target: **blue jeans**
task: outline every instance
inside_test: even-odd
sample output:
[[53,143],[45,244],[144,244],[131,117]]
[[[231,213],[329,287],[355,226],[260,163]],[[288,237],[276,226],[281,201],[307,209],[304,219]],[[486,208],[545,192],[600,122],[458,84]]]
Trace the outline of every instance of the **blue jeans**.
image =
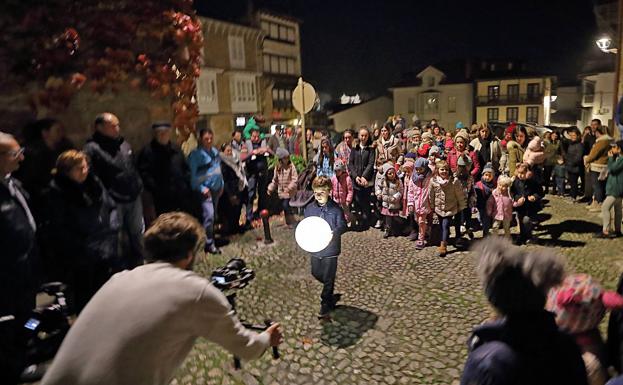
[[[444,217],[439,216],[439,220],[442,234],[441,241],[444,242],[448,242],[448,241],[450,234],[450,228],[451,222],[453,218],[452,216]],[[460,234],[460,230],[459,228],[459,233],[457,234]]]
[[207,198],[202,201],[203,225],[206,233],[206,246],[209,247],[214,245],[214,228],[216,208],[217,208],[220,194],[216,193]]
[[[565,178],[563,177],[557,177],[555,178],[556,184],[556,193],[559,195],[563,195],[565,191]],[[577,186],[577,178],[576,180],[576,186]],[[577,191],[577,187],[576,187],[576,191]]]
[[128,237],[130,252],[125,261],[123,261],[126,269],[131,269],[144,263],[143,240],[143,234],[145,227],[143,217],[143,210],[141,198],[139,197],[132,202],[126,203],[118,203],[117,208],[121,224],[121,230],[126,232]]
[[589,183],[593,185],[593,194],[594,198],[598,203],[602,203],[605,198],[605,181],[599,181],[598,179],[600,172],[590,171],[590,181]]

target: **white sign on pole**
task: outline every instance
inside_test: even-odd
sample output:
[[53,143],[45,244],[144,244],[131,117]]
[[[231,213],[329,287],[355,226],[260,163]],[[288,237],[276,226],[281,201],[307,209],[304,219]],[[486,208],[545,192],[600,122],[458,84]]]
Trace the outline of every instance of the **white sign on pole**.
[[292,103],[294,107],[299,113],[304,114],[309,112],[313,107],[316,101],[316,93],[314,87],[310,84],[306,82],[299,82],[299,83],[292,93]]

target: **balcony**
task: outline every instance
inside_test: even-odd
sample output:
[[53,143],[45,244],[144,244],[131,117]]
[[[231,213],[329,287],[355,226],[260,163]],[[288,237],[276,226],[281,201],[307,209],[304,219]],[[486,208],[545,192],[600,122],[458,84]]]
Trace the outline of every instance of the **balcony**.
[[543,94],[519,94],[517,95],[481,96],[478,96],[476,101],[478,106],[490,106],[509,105],[532,104],[541,104],[543,101]]

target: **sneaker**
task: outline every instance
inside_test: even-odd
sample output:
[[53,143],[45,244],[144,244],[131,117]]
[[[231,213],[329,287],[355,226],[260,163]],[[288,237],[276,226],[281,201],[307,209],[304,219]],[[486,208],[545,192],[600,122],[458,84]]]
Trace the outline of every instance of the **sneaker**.
[[598,232],[593,235],[593,238],[600,239],[605,239],[610,238],[610,235],[602,232]]
[[342,295],[341,293],[335,293],[333,296],[333,302],[331,306],[332,311],[333,310],[336,308],[337,304],[341,299]]
[[390,237],[390,233],[387,231],[385,231],[383,235],[383,238],[386,239]]
[[382,223],[381,220],[377,220],[377,221],[374,226],[374,228],[379,229],[382,227]]
[[602,205],[598,204],[593,207],[589,208],[589,212],[600,212],[602,211],[601,206]]
[[425,248],[426,244],[426,242],[424,241],[419,241],[419,239],[416,243],[415,248],[417,250],[423,250]]
[[319,320],[330,320],[330,314],[331,310],[332,310],[330,305],[326,304],[322,304],[319,312],[317,316]]
[[213,244],[209,246],[206,246],[205,250],[207,253],[215,255],[216,254],[220,254],[223,252]]

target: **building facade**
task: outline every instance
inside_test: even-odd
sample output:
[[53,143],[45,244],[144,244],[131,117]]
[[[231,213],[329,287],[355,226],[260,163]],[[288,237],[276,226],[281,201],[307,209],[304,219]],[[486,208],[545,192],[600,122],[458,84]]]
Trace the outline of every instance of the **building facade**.
[[347,108],[329,115],[329,118],[333,120],[333,124],[335,131],[342,132],[347,129],[357,129],[362,125],[370,126],[373,122],[377,121],[382,123],[386,120],[388,116],[392,115],[394,106],[393,100],[387,96],[381,96],[365,102],[351,105]]
[[580,78],[582,82],[581,88],[582,92],[581,101],[581,123],[583,127],[589,125],[591,120],[596,119],[600,119],[604,125],[612,126],[612,122],[614,109],[615,72],[603,72],[601,73],[589,74],[581,75]]
[[393,113],[408,117],[414,117],[425,122],[435,118],[442,127],[454,128],[457,122],[461,122],[468,126],[472,121],[473,99],[473,84],[464,78],[458,77],[451,77],[444,71],[433,66],[428,66],[416,75],[414,79],[407,79],[390,88],[393,95]]
[[264,10],[256,12],[256,24],[262,31],[265,37],[263,41],[262,59],[265,99],[262,107],[266,119],[274,124],[296,124],[299,115],[292,106],[292,92],[297,85],[302,72],[301,64],[300,21],[291,17],[278,14]]
[[264,36],[262,30],[243,25],[202,17],[204,40],[204,63],[197,84],[197,95],[200,117],[198,128],[207,126],[213,129],[215,134],[215,144],[228,140],[235,127],[243,127],[251,116],[262,113],[262,108],[265,91],[262,79],[262,44]]
[[555,78],[551,76],[519,75],[497,77],[494,71],[481,78],[475,80],[475,94],[474,103],[476,111],[476,122],[501,121],[514,121],[541,124],[550,124],[551,116],[552,89]]

